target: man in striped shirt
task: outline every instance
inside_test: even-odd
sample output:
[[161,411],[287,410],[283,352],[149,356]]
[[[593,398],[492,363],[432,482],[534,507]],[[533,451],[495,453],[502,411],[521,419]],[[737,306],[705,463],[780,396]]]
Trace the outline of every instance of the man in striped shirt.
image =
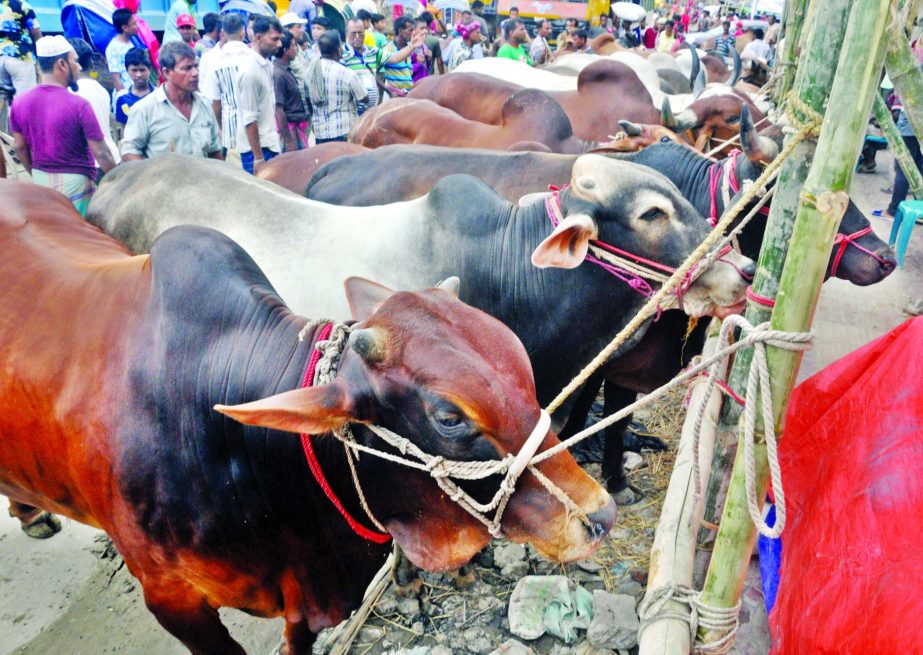
[[365,28],[362,20],[356,18],[348,21],[346,28],[346,43],[343,54],[342,63],[359,77],[368,92],[368,99],[364,102],[357,102],[357,109],[358,115],[362,115],[368,108],[376,106],[379,101],[379,93],[375,73],[379,66],[380,52],[377,48],[366,45],[364,41]]
[[715,43],[715,54],[720,57],[725,58],[731,57],[731,51],[736,48],[736,37],[729,32],[731,26],[730,21],[726,20],[722,23],[723,33],[716,38]]
[[382,48],[380,57],[381,63],[378,73],[383,85],[391,96],[406,96],[413,87],[413,58],[425,58],[424,42],[426,36],[421,32],[414,32],[414,20],[406,16],[402,16],[394,22],[395,36],[393,41]]
[[368,93],[363,83],[355,73],[341,63],[342,48],[339,33],[335,30],[328,30],[317,39],[321,58],[313,60],[308,70],[308,96],[313,109],[312,126],[317,144],[332,141],[346,141],[349,133],[358,118],[356,107],[358,102],[368,103]]

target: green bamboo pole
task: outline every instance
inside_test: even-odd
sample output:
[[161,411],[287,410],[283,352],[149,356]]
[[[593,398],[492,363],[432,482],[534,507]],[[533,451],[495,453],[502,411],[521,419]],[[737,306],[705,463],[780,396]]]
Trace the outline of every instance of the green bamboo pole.
[[[778,282],[788,250],[798,207],[798,194],[807,176],[810,163],[814,155],[814,143],[808,140],[801,143],[781,167],[752,289],[760,296],[775,298]],[[823,113],[836,71],[834,64],[839,58],[853,0],[827,0],[824,6],[824,29],[814,31],[814,20],[808,22],[809,35],[795,81],[798,97],[816,112]],[[705,521],[718,524],[720,492],[732,465],[734,444],[722,444],[717,447],[706,495]],[[745,350],[738,353],[729,380],[730,387],[743,394],[753,352]],[[754,325],[768,321],[772,310],[761,305],[749,302],[745,317]],[[725,432],[735,425],[740,415],[740,408],[734,403],[724,402],[721,431]],[[703,531],[700,542],[710,541],[711,533]]]
[[784,44],[782,56],[777,59],[777,66],[781,65],[785,66],[781,83],[777,87],[775,100],[778,104],[793,86],[795,75],[795,70],[802,32],[808,7],[808,0],[787,0],[784,9]]
[[907,178],[912,193],[916,199],[923,199],[923,178],[918,169],[892,118],[891,114],[880,94],[876,94],[873,107],[874,115],[887,141],[893,152],[895,159],[901,167]]
[[904,110],[916,135],[923,135],[923,73],[920,69],[920,65],[911,51],[909,40],[901,34],[898,38],[893,38],[889,44],[886,56],[886,67],[896,92],[901,99]]
[[[810,328],[836,232],[848,202],[848,193],[883,64],[893,7],[892,0],[854,0],[822,129],[817,144],[814,161],[803,188],[791,245],[782,273],[770,328],[790,332],[803,332]],[[739,449],[726,504],[702,593],[702,604],[730,608],[738,602],[756,535],[747,507],[744,480],[743,449]],[[771,379],[772,402],[777,435],[781,437],[789,395],[797,376],[802,354],[769,347],[767,353]],[[765,444],[758,444],[756,479],[757,498],[765,493],[767,474]],[[706,633],[701,636],[706,643],[716,640],[721,634]]]

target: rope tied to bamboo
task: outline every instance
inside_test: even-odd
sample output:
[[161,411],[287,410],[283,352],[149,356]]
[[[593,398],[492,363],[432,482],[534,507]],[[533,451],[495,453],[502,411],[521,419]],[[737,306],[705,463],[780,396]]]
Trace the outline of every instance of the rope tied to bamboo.
[[[717,349],[718,353],[726,352],[735,329],[740,327],[741,337],[735,344],[740,347],[752,347],[754,352],[744,395],[744,422],[742,440],[745,459],[745,484],[749,514],[758,531],[766,537],[776,538],[782,534],[786,520],[786,505],[779,462],[766,349],[767,345],[790,351],[802,351],[808,349],[813,339],[813,332],[793,333],[770,329],[768,322],[754,326],[742,316],[732,315],[724,320],[719,334]],[[761,503],[755,493],[755,435],[757,394],[760,398],[760,407],[772,486],[776,502],[776,521],[773,527],[768,526],[762,516]],[[700,500],[699,441],[708,403],[715,388],[719,384],[720,368],[723,362],[720,358],[709,366],[706,387],[701,399],[694,409],[692,474],[693,480],[693,508]]]
[[[670,619],[682,621],[688,624],[690,629],[690,641],[693,645],[693,652],[705,655],[723,655],[729,652],[734,642],[739,625],[740,602],[730,608],[719,607],[706,604],[701,600],[701,593],[687,586],[670,583],[655,590],[647,592],[638,607],[640,621],[639,636],[647,627],[661,620]],[[720,639],[706,644],[695,641],[700,628],[724,633]],[[688,611],[676,610],[674,603],[678,603],[688,606]]]

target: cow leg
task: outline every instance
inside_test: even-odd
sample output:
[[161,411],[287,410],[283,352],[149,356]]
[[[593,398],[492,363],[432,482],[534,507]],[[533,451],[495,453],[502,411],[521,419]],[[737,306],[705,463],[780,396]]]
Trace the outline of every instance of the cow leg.
[[232,637],[221,621],[217,609],[210,607],[203,596],[181,581],[172,578],[168,580],[144,580],[143,584],[145,603],[160,624],[172,635],[181,641],[186,648],[194,655],[211,655],[217,653],[229,655],[246,655],[245,651]]
[[27,536],[38,539],[46,539],[51,537],[62,529],[60,520],[52,514],[41,509],[9,498],[10,505],[9,512],[10,516],[19,519],[23,531]]
[[[585,383],[571,408],[565,424],[559,432],[559,438],[563,441],[584,429],[593,404],[596,399],[605,376],[605,372],[597,371]],[[591,435],[591,436],[571,446],[570,450],[578,462],[600,462],[599,452],[602,446],[597,440],[600,435]]]
[[405,598],[418,596],[422,589],[423,583],[419,570],[409,559],[400,547],[395,542],[394,547],[394,560],[391,572],[397,595]]
[[317,635],[311,631],[305,618],[298,621],[286,621],[285,632],[285,644],[279,651],[280,655],[310,655]]
[[[604,453],[602,465],[602,474],[608,489],[617,503],[621,505],[634,504],[643,498],[642,492],[628,483],[623,466],[624,440],[626,430],[631,420],[631,415],[625,417],[606,429]],[[607,416],[629,405],[634,401],[636,394],[632,391],[617,386],[611,382],[607,382],[604,391],[604,397],[605,415]]]

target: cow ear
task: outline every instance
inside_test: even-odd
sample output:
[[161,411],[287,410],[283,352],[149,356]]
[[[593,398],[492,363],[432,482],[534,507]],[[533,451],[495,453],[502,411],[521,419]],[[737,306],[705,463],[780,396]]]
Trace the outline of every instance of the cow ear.
[[354,319],[358,321],[365,320],[375,313],[382,304],[396,292],[382,285],[367,279],[359,277],[350,277],[345,280],[344,285],[348,302]]
[[570,269],[575,268],[583,262],[586,256],[590,240],[595,239],[598,234],[597,226],[591,217],[585,214],[577,214],[566,217],[546,239],[541,242],[532,254],[531,259],[532,264],[539,268],[546,268],[550,267]]
[[214,409],[244,424],[291,432],[317,434],[327,432],[341,427],[353,418],[350,413],[350,404],[346,395],[341,386],[335,382],[327,385],[289,391],[248,403],[233,406],[215,405]]

